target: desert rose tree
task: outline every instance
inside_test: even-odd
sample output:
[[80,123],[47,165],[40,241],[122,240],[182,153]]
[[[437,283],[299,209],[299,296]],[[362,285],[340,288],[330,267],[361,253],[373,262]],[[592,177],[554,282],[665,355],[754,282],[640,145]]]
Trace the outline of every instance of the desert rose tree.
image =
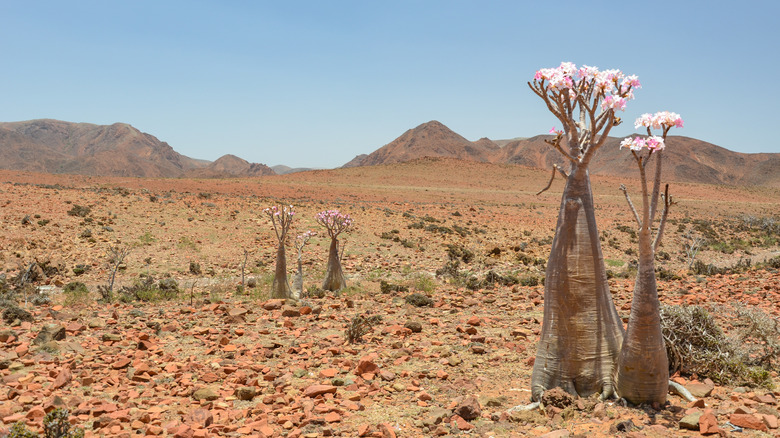
[[298,235],[295,242],[295,246],[297,253],[297,267],[298,269],[294,283],[294,294],[298,294],[296,298],[301,298],[304,296],[303,287],[303,266],[302,262],[303,250],[305,246],[316,233],[312,231],[306,231],[304,234]]
[[338,210],[326,210],[317,214],[316,221],[326,229],[329,237],[331,238],[327,266],[327,272],[322,286],[322,290],[337,291],[345,287],[346,283],[341,264],[341,257],[339,251],[339,243],[338,238],[341,233],[347,232],[352,228],[353,222],[349,214],[343,214]]
[[278,243],[275,271],[271,292],[271,298],[281,298],[283,299],[294,298],[287,278],[287,266],[285,245],[288,233],[291,227],[294,215],[295,214],[292,205],[286,206],[281,208],[275,205],[263,211],[271,220]]
[[[617,365],[616,386],[619,395],[634,404],[665,402],[668,390],[668,361],[661,328],[660,311],[654,263],[655,253],[661,241],[671,201],[666,184],[663,196],[660,191],[663,156],[667,134],[672,127],[683,127],[683,122],[679,114],[664,111],[651,115],[646,113],[636,120],[635,128],[647,127],[647,137],[626,138],[620,145],[621,149],[628,148],[637,163],[642,193],[642,204],[641,213],[635,208],[625,186],[621,186],[638,226],[639,254],[638,272],[636,277],[628,326]],[[655,159],[654,177],[651,192],[648,187],[647,166],[651,158]],[[658,212],[659,197],[663,199],[663,208],[656,233],[653,238],[652,227]],[[662,136],[653,136],[651,129],[662,129]]]
[[614,394],[613,368],[622,344],[624,331],[610,294],[594,211],[594,206],[588,167],[599,148],[603,145],[611,129],[622,121],[614,113],[624,108],[640,84],[636,76],[627,76],[618,70],[600,70],[595,67],[583,66],[578,69],[573,63],[562,63],[559,67],[538,70],[529,86],[563,126],[561,130],[551,129],[555,137],[546,141],[559,151],[567,163],[566,168],[555,165],[550,183],[558,172],[566,179],[554,238],[546,272],[543,325],[532,375],[532,400],[538,401],[545,390],[560,387],[569,393],[586,397],[597,392],[604,399]]

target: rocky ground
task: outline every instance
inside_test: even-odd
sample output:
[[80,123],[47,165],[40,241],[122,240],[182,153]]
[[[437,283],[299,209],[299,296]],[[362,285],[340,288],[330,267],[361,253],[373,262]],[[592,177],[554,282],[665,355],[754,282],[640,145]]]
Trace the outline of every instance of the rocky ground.
[[[698,436],[702,433],[745,436],[778,436],[778,391],[712,382],[704,376],[675,376],[700,399],[690,403],[673,394],[665,406],[633,407],[590,399],[568,400],[553,393],[545,411],[511,412],[510,408],[530,402],[530,377],[542,315],[543,271],[560,200],[561,181],[539,197],[533,194],[547,183],[548,173],[514,167],[441,160],[422,160],[411,164],[312,172],[247,180],[171,180],[96,178],[0,172],[1,263],[10,285],[24,272],[35,273],[32,287],[18,298],[31,317],[4,321],[0,336],[0,431],[21,420],[39,431],[44,414],[59,405],[69,408],[73,425],[85,428],[87,436],[411,436]],[[710,309],[726,332],[735,330],[730,309],[736,302],[780,317],[780,271],[755,265],[778,254],[778,244],[760,231],[778,210],[780,192],[774,189],[672,185],[677,197],[659,264],[666,274],[659,286],[662,303],[700,305]],[[293,203],[297,212],[294,234],[315,228],[314,213],[337,207],[353,215],[358,226],[345,240],[344,268],[351,286],[342,293],[308,297],[297,303],[267,299],[275,241],[262,209],[274,202]],[[616,307],[626,319],[630,305],[632,252],[631,219],[615,179],[594,179],[598,219]],[[121,300],[120,287],[136,284],[145,276],[176,281],[178,292],[149,301]],[[328,241],[320,235],[303,250],[305,287],[313,291],[323,274]],[[113,247],[130,251],[117,276],[114,304],[98,303],[97,287],[106,284],[111,269],[106,253]],[[752,262],[745,269],[709,275],[687,273],[692,258],[718,269]],[[88,285],[88,296],[63,292],[62,287],[77,280]],[[355,342],[347,343],[345,332],[363,321],[367,330]],[[692,257],[689,246],[698,238],[714,241]],[[242,272],[257,285],[239,293]],[[440,271],[457,258],[456,279]],[[413,292],[429,296],[430,306],[409,299]],[[291,280],[297,255],[290,246],[288,252]],[[502,285],[501,276],[519,278],[520,284]],[[90,207],[85,215],[74,214],[74,206]]]

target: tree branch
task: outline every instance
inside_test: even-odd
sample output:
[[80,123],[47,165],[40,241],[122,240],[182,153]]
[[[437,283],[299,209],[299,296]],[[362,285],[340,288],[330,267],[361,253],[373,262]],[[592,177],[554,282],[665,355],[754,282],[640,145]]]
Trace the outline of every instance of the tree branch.
[[632,212],[639,227],[641,227],[642,223],[637,211],[628,193],[627,192],[627,188],[622,183],[619,189],[620,189],[624,194],[630,208]]
[[670,206],[676,204],[676,202],[673,202],[668,192],[669,190],[669,185],[666,183],[663,198],[664,196],[664,209],[662,213],[661,219],[657,233],[653,243],[653,252],[655,253],[657,249],[660,244],[664,231],[667,220],[669,210]]
[[537,197],[539,195],[550,188],[552,184],[556,174],[556,171],[561,173],[562,174],[564,178],[568,178],[568,174],[556,164],[554,164],[553,167],[551,177],[546,187],[543,188],[543,189],[536,193]]

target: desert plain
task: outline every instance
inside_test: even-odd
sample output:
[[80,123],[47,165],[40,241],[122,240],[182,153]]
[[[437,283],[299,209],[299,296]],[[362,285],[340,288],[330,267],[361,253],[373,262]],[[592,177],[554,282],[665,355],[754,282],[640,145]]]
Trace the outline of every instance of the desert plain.
[[[72,425],[83,428],[86,436],[261,437],[373,436],[378,437],[474,436],[488,437],[661,436],[701,436],[701,431],[728,436],[778,436],[778,389],[683,374],[672,378],[697,392],[698,402],[689,402],[671,393],[665,406],[624,406],[617,401],[579,400],[570,408],[518,413],[509,409],[530,402],[530,377],[543,315],[544,273],[564,184],[559,177],[546,192],[536,195],[549,181],[550,172],[513,165],[427,157],[406,163],[237,179],[168,179],[97,177],[0,171],[0,264],[8,289],[17,289],[16,302],[32,319],[3,321],[0,333],[0,434],[20,420],[39,432],[45,414],[56,407],[68,408]],[[733,306],[756,308],[775,320],[780,316],[780,271],[773,262],[780,254],[780,187],[724,186],[671,182],[674,201],[657,263],[660,301],[667,305],[698,305],[710,311],[726,335],[737,330]],[[624,183],[637,203],[640,191],[636,180],[595,175],[592,179],[598,224],[614,302],[625,322],[629,313],[637,247],[633,217],[618,186]],[[291,204],[296,211],[291,237],[309,230],[319,232],[301,252],[304,296],[295,303],[268,299],[277,242],[264,207]],[[337,293],[317,291],[325,270],[329,239],[313,220],[317,211],[338,209],[354,218],[355,228],[341,239],[347,288]],[[112,303],[100,301],[99,286],[108,285],[112,269],[108,254],[111,248],[129,251],[116,273]],[[135,297],[126,292],[146,278],[175,285],[174,289]],[[366,333],[349,343],[345,332],[361,316],[372,323]],[[290,283],[295,278],[298,257],[291,238],[286,249]],[[683,421],[696,412],[716,422],[709,430]],[[430,305],[418,306],[406,298],[415,293],[430,297]],[[694,260],[712,268],[710,273],[690,271]],[[87,295],[67,288],[76,281],[86,285]],[[768,376],[779,385],[776,359]],[[38,339],[47,330],[58,333],[53,340]]]

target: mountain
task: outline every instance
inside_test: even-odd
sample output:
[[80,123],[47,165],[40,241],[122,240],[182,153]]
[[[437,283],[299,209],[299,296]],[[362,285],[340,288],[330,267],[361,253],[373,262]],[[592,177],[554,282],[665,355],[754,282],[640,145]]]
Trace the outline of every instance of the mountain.
[[268,175],[274,172],[265,165],[247,162],[235,156],[225,156],[213,163],[188,157],[178,153],[168,144],[127,124],[98,125],[86,123],[76,123],[47,119],[0,123],[0,169],[42,172],[110,176],[151,177],[185,177],[190,176],[207,177]]
[[215,161],[202,168],[189,170],[185,173],[185,177],[202,178],[243,177],[251,177],[271,175],[276,175],[275,171],[266,165],[257,163],[251,163],[234,155],[228,154],[219,158]]
[[363,157],[359,156],[342,167],[352,167],[403,162],[428,156],[447,157],[488,162],[495,151],[500,148],[488,139],[482,139],[476,142],[472,142],[457,134],[438,121],[430,121],[407,131],[392,142]]
[[[360,155],[342,167],[349,167],[396,163],[422,157],[451,157],[474,161],[515,164],[535,168],[550,169],[555,163],[563,165],[565,160],[558,151],[543,141],[553,136],[543,135],[527,138],[520,137],[509,140],[490,140],[485,137],[472,143],[437,121],[432,121],[407,131],[392,142],[367,155]],[[670,181],[734,185],[751,185],[780,187],[780,153],[747,154],[731,151],[710,143],[684,136],[669,136],[667,140],[668,146],[665,152],[664,177]],[[591,174],[611,175],[625,177],[637,177],[638,171],[632,155],[627,150],[620,150],[619,145],[623,138],[610,137],[599,150],[590,166]]]
[[315,170],[312,168],[292,168],[288,166],[282,165],[275,165],[270,168],[279,175],[301,172],[312,170]]

